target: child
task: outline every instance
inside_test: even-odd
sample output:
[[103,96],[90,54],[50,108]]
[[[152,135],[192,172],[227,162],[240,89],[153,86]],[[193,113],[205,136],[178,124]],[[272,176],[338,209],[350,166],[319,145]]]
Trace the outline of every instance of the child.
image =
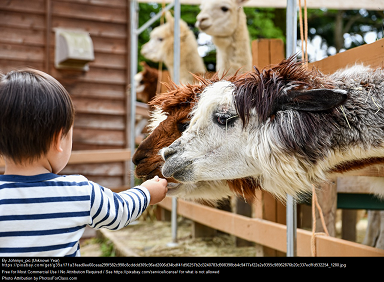
[[17,71],[13,71],[4,76],[0,76],[0,153],[5,161],[5,174],[0,176],[0,256],[80,256],[79,241],[87,225],[97,229],[103,227],[114,230],[120,229],[140,216],[149,204],[159,203],[165,196],[167,191],[167,181],[157,177],[133,188],[120,193],[115,193],[79,175],[57,175],[66,165],[70,157],[72,146],[72,134],[74,118],[74,109],[69,95],[62,85],[52,77],[40,71],[29,69]]

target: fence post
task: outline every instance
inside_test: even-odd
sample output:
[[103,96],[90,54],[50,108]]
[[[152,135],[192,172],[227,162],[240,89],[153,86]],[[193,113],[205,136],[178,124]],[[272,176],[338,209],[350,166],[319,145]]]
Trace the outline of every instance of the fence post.
[[[296,201],[291,195],[287,195],[287,256],[290,257],[296,256],[297,252],[297,216]],[[287,0],[287,15],[286,19],[287,23],[286,37],[287,41],[286,48],[286,56],[288,57],[295,54],[297,37],[296,30],[297,32],[297,15],[296,0]]]
[[[175,0],[174,3],[174,48],[173,46],[174,52],[174,63],[173,80],[176,84],[180,84],[180,76],[179,72],[180,66],[180,0]],[[173,246],[177,245],[177,201],[177,197],[172,197],[172,210],[171,219],[172,239],[172,243],[167,244]]]

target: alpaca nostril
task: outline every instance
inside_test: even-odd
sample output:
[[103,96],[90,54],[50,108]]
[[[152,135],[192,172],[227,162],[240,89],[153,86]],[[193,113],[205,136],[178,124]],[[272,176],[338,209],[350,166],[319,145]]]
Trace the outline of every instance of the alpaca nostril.
[[204,17],[199,20],[200,22],[201,23],[202,23],[208,19],[207,17]]
[[195,24],[196,27],[202,26],[204,22],[208,20],[208,18],[206,17],[197,17],[197,20]]
[[166,161],[169,158],[176,153],[176,150],[169,148],[165,148],[161,150],[161,154],[162,158]]
[[132,162],[136,165],[140,164],[140,162],[146,158],[147,158],[146,154],[139,150],[137,150],[132,157]]

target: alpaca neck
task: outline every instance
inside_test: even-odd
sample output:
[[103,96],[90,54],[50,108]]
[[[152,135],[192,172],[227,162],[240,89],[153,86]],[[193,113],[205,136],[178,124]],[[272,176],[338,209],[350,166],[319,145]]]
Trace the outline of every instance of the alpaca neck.
[[218,36],[213,36],[212,40],[215,45],[217,49],[217,53],[216,60],[217,60],[216,69],[220,75],[229,70],[228,74],[232,74],[236,72],[239,68],[243,68],[241,72],[249,71],[251,70],[252,60],[248,30],[246,24],[246,17],[242,8],[239,12],[238,24],[236,28],[232,35],[224,37]]

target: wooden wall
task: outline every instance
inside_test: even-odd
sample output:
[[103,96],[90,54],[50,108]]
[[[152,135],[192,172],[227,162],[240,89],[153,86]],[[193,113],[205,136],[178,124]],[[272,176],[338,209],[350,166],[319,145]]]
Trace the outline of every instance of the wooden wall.
[[[118,149],[127,147],[127,94],[126,90],[129,83],[127,69],[129,69],[128,61],[127,22],[129,13],[126,0],[99,0],[95,1],[79,0],[10,0],[0,2],[0,72],[5,73],[13,69],[27,66],[43,70],[58,79],[70,93],[76,109],[73,143],[73,150]],[[54,67],[55,39],[54,28],[82,29],[89,32],[94,44],[95,61],[90,63],[90,68],[88,72],[59,70]],[[69,165],[62,173],[80,173],[111,188],[124,185],[127,179],[124,162],[102,164],[89,164]]]

